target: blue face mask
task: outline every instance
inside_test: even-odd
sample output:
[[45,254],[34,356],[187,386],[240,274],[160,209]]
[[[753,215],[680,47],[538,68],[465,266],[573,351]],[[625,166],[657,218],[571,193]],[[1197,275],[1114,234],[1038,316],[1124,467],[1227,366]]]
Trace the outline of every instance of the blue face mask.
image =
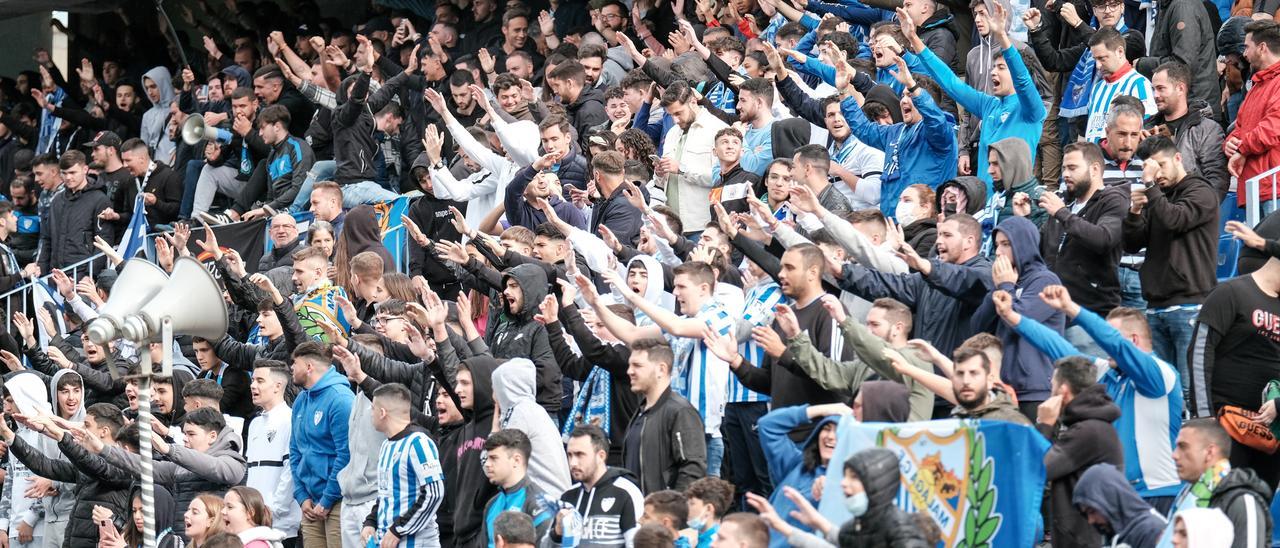
[[692,519],[687,520],[687,524],[689,528],[700,532],[704,530],[707,526],[707,522],[704,515],[699,517]]
[[862,516],[867,512],[869,504],[868,498],[865,492],[861,492],[854,495],[846,497],[844,500],[846,508],[852,515],[855,518]]

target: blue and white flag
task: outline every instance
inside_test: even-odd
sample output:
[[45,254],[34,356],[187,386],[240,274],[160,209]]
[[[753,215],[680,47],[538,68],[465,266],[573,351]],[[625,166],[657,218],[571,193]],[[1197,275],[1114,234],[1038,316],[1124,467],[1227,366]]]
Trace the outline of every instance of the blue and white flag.
[[146,252],[147,248],[146,243],[148,227],[148,223],[145,211],[144,193],[139,192],[135,201],[133,214],[129,224],[116,250],[119,255],[126,261],[134,257],[140,252]]
[[[1041,537],[1043,526],[1040,511],[1045,475],[1043,459],[1051,444],[1032,427],[1001,421],[955,419],[898,424],[857,422],[849,416],[839,422],[836,448],[827,470],[826,486],[839,486],[843,476],[843,464],[852,454],[867,448],[884,447],[898,454],[902,479],[896,501],[904,511],[926,513],[934,518],[942,532],[942,547],[955,548],[1034,546]],[[833,487],[824,490],[819,509],[832,523],[843,524],[851,518],[843,503],[841,489]]]
[[37,317],[33,312],[30,318],[37,328],[38,341],[41,348],[46,348],[51,339],[67,332],[62,313],[64,300],[58,292],[48,286],[44,280],[36,279],[33,283],[32,294],[33,304],[36,309],[43,309],[49,312],[55,324],[57,333],[47,333],[43,322],[38,321]]

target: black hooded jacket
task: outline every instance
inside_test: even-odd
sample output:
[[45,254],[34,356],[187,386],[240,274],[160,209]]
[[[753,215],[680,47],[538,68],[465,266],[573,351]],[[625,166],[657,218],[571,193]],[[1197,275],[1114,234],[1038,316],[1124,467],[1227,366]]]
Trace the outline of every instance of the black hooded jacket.
[[[183,546],[183,541],[175,531],[184,524],[184,518],[185,506],[180,512],[173,495],[164,485],[154,485],[153,496],[155,511],[155,522],[157,539],[156,548],[179,548]],[[141,496],[141,484],[135,484],[130,490],[127,501],[131,507],[133,498]],[[131,522],[130,514],[125,516],[127,522]]]
[[503,275],[503,287],[509,279],[518,284],[523,293],[520,310],[511,310],[506,306],[498,318],[490,320],[486,341],[494,357],[501,361],[513,358],[527,358],[535,363],[537,374],[536,402],[554,416],[558,413],[561,397],[561,373],[550,344],[546,328],[533,319],[539,305],[548,294],[548,278],[546,270],[536,264],[526,263],[511,267]]
[[489,482],[483,470],[481,458],[484,443],[491,431],[494,412],[491,376],[500,363],[487,356],[477,356],[463,361],[459,367],[470,372],[473,384],[472,406],[468,422],[459,430],[456,469],[457,485],[467,487],[457,490],[453,515],[453,526],[456,546],[464,548],[482,548],[486,545],[483,533],[484,527],[484,509],[488,502],[497,492],[496,486]]
[[98,544],[98,528],[91,517],[94,505],[106,507],[117,517],[116,526],[122,529],[131,507],[129,497],[132,475],[128,472],[110,464],[100,456],[91,453],[73,439],[69,432],[58,443],[59,449],[68,460],[50,459],[19,437],[10,446],[13,455],[20,459],[34,473],[50,480],[77,485],[76,501],[67,525],[64,544],[64,548],[96,548]]
[[947,211],[942,202],[944,190],[949,186],[958,186],[963,192],[966,197],[966,210],[958,212],[976,216],[985,207],[987,196],[986,185],[981,179],[971,176],[961,176],[945,182],[939,186],[935,194],[935,210],[941,213],[949,215],[958,211]]
[[1072,495],[1080,478],[1088,468],[1100,462],[1123,467],[1123,450],[1112,422],[1120,417],[1120,410],[1107,394],[1104,385],[1095,384],[1077,394],[1063,409],[1057,425],[1036,424],[1037,429],[1054,443],[1045,457],[1046,479],[1049,483],[1052,520],[1052,535],[1055,547],[1097,548],[1103,544],[1100,535],[1087,521],[1085,517],[1073,504]]
[[1152,185],[1146,192],[1148,202],[1139,214],[1127,213],[1123,222],[1124,250],[1133,254],[1146,247],[1145,261],[1140,273],[1143,296],[1152,310],[1182,304],[1200,304],[1217,283],[1216,263],[1219,229],[1219,203],[1217,190],[1199,173],[1190,173],[1170,189]]
[[854,453],[845,463],[845,470],[853,472],[860,480],[868,499],[868,507],[864,514],[845,523],[839,530],[839,545],[863,548],[923,548],[929,546],[913,517],[896,506],[895,500],[901,481],[901,476],[898,457],[891,450],[880,448],[871,448]]
[[954,28],[955,18],[947,7],[939,5],[936,10],[919,28],[918,32],[920,38],[928,48],[951,68],[952,72],[959,73],[963,58],[957,54],[957,33]]
[[[460,242],[462,237],[452,223],[453,216],[450,207],[454,207],[464,214],[468,211],[466,202],[438,199],[433,192],[428,191],[410,206],[407,215],[422,231],[434,240]],[[415,243],[409,244],[409,275],[422,275],[443,300],[455,301],[461,287],[453,270],[433,253]],[[429,163],[424,153],[414,161],[412,168],[429,167]]]

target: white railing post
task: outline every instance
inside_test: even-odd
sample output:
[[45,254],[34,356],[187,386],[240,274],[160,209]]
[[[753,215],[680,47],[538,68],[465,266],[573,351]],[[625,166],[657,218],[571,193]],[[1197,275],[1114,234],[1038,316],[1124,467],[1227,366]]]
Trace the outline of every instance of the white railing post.
[[1270,178],[1271,182],[1272,196],[1271,201],[1275,201],[1278,197],[1276,193],[1277,189],[1277,177],[1280,177],[1280,166],[1277,166],[1244,181],[1246,221],[1249,226],[1256,226],[1262,217],[1262,212],[1260,195],[1261,183],[1264,178]]

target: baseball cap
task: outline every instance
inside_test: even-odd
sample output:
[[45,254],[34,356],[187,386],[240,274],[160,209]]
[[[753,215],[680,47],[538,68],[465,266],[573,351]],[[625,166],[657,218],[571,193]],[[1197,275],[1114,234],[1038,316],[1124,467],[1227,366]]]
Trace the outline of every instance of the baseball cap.
[[114,148],[119,148],[123,142],[116,133],[109,131],[101,131],[97,133],[92,141],[85,143],[85,146],[89,147],[106,146]]

